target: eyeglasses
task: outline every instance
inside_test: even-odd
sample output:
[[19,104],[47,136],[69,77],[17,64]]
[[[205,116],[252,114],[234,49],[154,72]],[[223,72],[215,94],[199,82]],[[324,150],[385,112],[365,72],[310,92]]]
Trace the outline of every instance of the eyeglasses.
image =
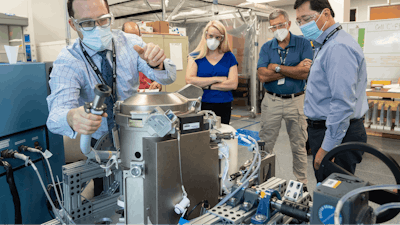
[[302,19],[296,20],[296,24],[299,26],[303,26],[301,25],[306,24],[308,23],[312,20],[318,15],[316,14],[313,15],[303,16],[302,15]]
[[211,39],[215,38],[216,40],[221,41],[224,39],[224,35],[219,36],[211,34],[206,33],[206,39]]
[[271,26],[268,27],[268,30],[272,32],[273,32],[277,30],[278,29],[286,28],[288,23],[289,22],[285,22],[277,25]]
[[71,17],[75,24],[77,24],[81,29],[85,31],[89,31],[93,30],[96,26],[96,22],[100,27],[105,28],[106,28],[110,26],[112,22],[113,16],[111,13],[110,14],[106,14],[94,20],[92,19],[77,20],[72,17]]

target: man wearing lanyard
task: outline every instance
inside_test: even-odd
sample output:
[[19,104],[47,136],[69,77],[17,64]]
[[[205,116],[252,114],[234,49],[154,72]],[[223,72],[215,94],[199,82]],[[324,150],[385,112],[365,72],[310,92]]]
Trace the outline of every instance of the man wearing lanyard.
[[[313,41],[316,51],[308,80],[304,109],[305,114],[308,118],[308,130],[310,145],[314,159],[314,172],[319,169],[321,161],[328,152],[341,143],[357,141],[367,143],[367,138],[362,118],[368,109],[366,93],[367,79],[366,63],[362,49],[352,36],[342,30],[339,23],[335,23],[333,10],[327,0],[296,0],[294,8],[296,9],[297,22],[306,38]],[[336,156],[334,162],[341,167],[354,174],[356,166],[362,159],[362,152],[352,151]]]
[[[68,136],[74,139],[78,133],[83,134],[93,134],[92,145],[105,134],[110,134],[115,126],[113,111],[113,104],[118,100],[124,100],[137,91],[139,84],[139,71],[144,72],[151,79],[165,85],[172,83],[176,77],[176,67],[165,55],[163,50],[151,43],[146,45],[141,38],[135,35],[128,35],[119,30],[111,30],[113,16],[109,11],[108,0],[68,0],[67,5],[70,18],[68,23],[78,33],[79,37],[74,44],[63,49],[55,62],[50,78],[51,95],[47,99],[50,113],[47,122],[48,128],[54,133]],[[112,95],[106,99],[107,112],[100,116],[86,113],[83,107],[84,103],[94,101],[94,86],[100,83],[107,84],[112,90]]]
[[271,13],[269,17],[270,26],[269,31],[274,33],[274,39],[264,44],[261,49],[259,56],[258,67],[258,76],[267,91],[262,103],[261,128],[259,135],[261,139],[265,142],[267,152],[272,153],[276,141],[280,130],[282,119],[285,120],[287,130],[290,140],[293,158],[293,172],[299,182],[307,183],[307,155],[305,147],[307,136],[307,128],[306,119],[303,112],[304,92],[306,80],[311,65],[312,51],[310,42],[303,38],[292,34],[289,31],[291,24],[286,11],[279,9]]

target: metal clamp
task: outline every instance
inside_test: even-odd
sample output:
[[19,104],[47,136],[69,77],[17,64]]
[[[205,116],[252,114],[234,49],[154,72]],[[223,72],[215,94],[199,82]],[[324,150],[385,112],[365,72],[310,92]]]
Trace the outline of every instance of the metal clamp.
[[276,210],[272,211],[271,205],[270,205],[272,197],[278,197],[276,198],[281,199],[279,192],[273,189],[269,189],[265,191],[261,194],[265,196],[260,200],[257,210],[256,214],[251,218],[251,223],[254,224],[264,224],[278,211]]

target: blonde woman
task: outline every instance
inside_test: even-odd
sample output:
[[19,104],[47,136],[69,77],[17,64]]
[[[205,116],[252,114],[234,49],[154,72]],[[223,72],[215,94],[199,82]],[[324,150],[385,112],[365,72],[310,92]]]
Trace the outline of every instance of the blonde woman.
[[202,110],[211,110],[221,117],[221,122],[225,124],[229,124],[231,115],[231,108],[233,97],[231,90],[236,90],[238,85],[238,72],[237,67],[238,63],[229,46],[226,29],[222,23],[218,21],[210,21],[207,25],[203,32],[201,41],[197,47],[189,56],[186,77],[186,83],[196,85],[204,89],[204,93],[202,97]]

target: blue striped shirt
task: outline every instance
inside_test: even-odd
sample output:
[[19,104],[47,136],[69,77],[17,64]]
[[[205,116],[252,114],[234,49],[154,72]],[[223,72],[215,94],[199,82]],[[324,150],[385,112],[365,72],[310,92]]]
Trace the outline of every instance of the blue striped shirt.
[[362,118],[368,109],[367,97],[366,94],[367,78],[366,61],[362,49],[352,36],[345,31],[341,30],[336,33],[327,41],[318,54],[321,45],[330,32],[340,25],[337,23],[330,27],[314,42],[316,49],[317,58],[314,58],[314,62],[310,72],[307,85],[304,107],[304,112],[307,117],[312,120],[326,120],[326,126],[327,128],[321,148],[328,152],[341,143],[345,135],[350,124],[350,120],[354,118]]
[[[70,109],[76,108],[84,105],[85,102],[92,102],[94,98],[94,87],[101,82],[84,56],[78,38],[74,44],[63,49],[54,63],[52,72],[50,76],[50,82],[51,94],[47,98],[48,105],[50,114],[47,121],[47,125],[50,131],[57,134],[69,136],[71,138],[75,138],[77,134],[69,125],[67,121],[67,115]],[[173,83],[176,78],[176,67],[171,60],[167,59],[164,62],[165,71],[151,69],[133,48],[134,44],[143,47],[146,45],[140,37],[132,34],[127,34],[119,30],[112,30],[113,38],[115,44],[117,72],[117,98],[122,101],[134,94],[138,88],[139,84],[139,71],[144,73],[147,77],[160,83],[166,85]],[[108,133],[107,118],[103,118],[101,126],[92,136],[98,140],[103,134]],[[101,57],[98,53],[83,45],[85,49],[91,57],[98,68],[101,70]],[[112,44],[107,47],[109,51],[107,57],[112,67]]]

